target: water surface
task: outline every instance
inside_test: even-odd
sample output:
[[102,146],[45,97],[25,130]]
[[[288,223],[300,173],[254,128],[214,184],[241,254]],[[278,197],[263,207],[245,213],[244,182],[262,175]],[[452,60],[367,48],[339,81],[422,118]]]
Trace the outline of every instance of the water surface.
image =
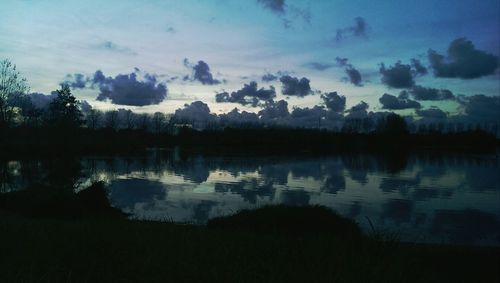
[[377,230],[398,234],[403,241],[482,245],[500,245],[500,195],[499,158],[493,154],[446,154],[426,153],[393,156],[383,155],[349,154],[322,156],[300,155],[296,156],[220,155],[187,152],[176,150],[150,150],[145,153],[131,156],[97,157],[87,156],[76,159],[14,160],[1,162],[0,190],[6,192],[22,189],[36,183],[50,182],[71,183],[76,191],[83,189],[94,181],[101,180],[107,182],[107,194],[112,205],[130,214],[131,218],[175,221],[202,224],[212,217],[232,214],[242,209],[255,208],[269,204],[310,205],[317,204],[329,207],[341,214],[355,220],[367,232],[371,232],[370,220]]

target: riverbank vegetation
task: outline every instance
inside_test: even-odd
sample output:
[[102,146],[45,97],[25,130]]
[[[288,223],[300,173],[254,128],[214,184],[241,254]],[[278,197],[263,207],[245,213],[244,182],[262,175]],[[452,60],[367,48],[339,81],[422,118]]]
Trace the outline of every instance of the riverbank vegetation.
[[355,223],[324,207],[305,207],[271,206],[214,219],[204,226],[180,223],[127,220],[126,215],[109,206],[102,183],[95,183],[90,188],[76,193],[46,188],[34,188],[0,195],[0,282],[11,282],[180,282],[220,281],[227,282],[477,282],[495,282],[499,280],[498,263],[500,252],[498,248],[447,246],[401,243],[397,239],[374,229],[371,233],[363,234]]

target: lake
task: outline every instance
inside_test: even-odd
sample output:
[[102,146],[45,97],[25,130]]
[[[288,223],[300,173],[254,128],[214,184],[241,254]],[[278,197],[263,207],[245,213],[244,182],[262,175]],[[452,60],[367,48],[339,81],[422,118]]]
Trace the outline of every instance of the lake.
[[362,154],[318,155],[302,154],[292,155],[226,154],[189,151],[177,148],[148,150],[144,153],[124,156],[85,156],[77,158],[0,161],[0,192],[6,193],[42,183],[69,184],[77,191],[87,188],[92,182],[100,180],[106,182],[108,197],[112,205],[130,214],[130,218],[203,224],[210,218],[232,214],[242,209],[251,209],[270,204],[307,205],[321,205],[329,207],[341,214],[354,220],[369,234],[375,229],[390,235],[397,235],[402,241],[415,242],[500,246],[500,182],[498,154],[448,154],[429,152],[414,154]]

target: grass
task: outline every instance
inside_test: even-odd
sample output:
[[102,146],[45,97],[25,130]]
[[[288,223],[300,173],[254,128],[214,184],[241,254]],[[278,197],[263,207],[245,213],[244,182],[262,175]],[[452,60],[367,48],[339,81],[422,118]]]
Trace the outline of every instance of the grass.
[[81,217],[70,219],[55,219],[51,217],[40,217],[34,218],[0,210],[0,282],[345,282],[498,282],[499,248],[474,248],[400,244],[387,246],[383,241],[363,236],[355,224],[322,207],[294,207],[277,206],[251,211],[243,211],[236,215],[213,220],[206,226],[199,226],[141,221],[132,221],[117,217]]

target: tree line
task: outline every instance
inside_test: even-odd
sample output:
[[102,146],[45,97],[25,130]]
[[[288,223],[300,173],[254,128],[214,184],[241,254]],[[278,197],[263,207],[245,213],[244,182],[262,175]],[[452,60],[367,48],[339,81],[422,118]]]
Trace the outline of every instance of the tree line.
[[[158,134],[162,133],[177,134],[181,129],[210,130],[220,130],[226,128],[247,128],[254,129],[274,127],[286,127],[293,128],[293,125],[287,125],[281,116],[271,119],[264,119],[254,113],[242,112],[237,120],[232,113],[216,115],[211,113],[206,104],[198,101],[172,114],[157,112],[153,114],[143,113],[136,113],[130,110],[123,109],[104,111],[92,108],[88,103],[78,101],[67,84],[62,84],[60,88],[53,93],[50,103],[45,107],[40,107],[34,104],[29,94],[29,87],[26,79],[21,76],[14,65],[8,60],[2,60],[0,64],[0,130],[11,128],[36,128],[60,130],[64,132],[84,128],[91,130],[100,130],[104,129],[112,131],[123,130],[132,130]],[[357,118],[345,117],[340,124],[327,129],[332,132],[351,134],[359,133],[404,134],[412,133],[427,134],[470,132],[480,130],[494,133],[498,133],[498,125],[494,124],[488,125],[444,122],[416,124],[409,122],[403,117],[394,113],[383,113],[375,118],[371,117]],[[309,123],[307,128],[326,129],[322,122],[323,117],[317,116],[317,122]],[[195,112],[188,108],[196,106]],[[241,119],[245,114],[247,119]]]

